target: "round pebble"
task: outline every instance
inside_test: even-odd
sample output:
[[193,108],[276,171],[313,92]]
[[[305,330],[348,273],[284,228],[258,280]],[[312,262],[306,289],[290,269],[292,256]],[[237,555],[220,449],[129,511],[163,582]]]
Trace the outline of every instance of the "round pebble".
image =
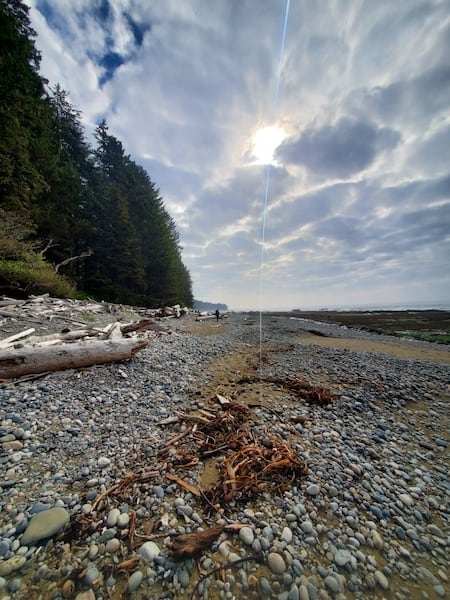
[[287,567],[284,558],[278,553],[272,552],[268,554],[267,563],[271,571],[276,574],[283,574],[286,570]]

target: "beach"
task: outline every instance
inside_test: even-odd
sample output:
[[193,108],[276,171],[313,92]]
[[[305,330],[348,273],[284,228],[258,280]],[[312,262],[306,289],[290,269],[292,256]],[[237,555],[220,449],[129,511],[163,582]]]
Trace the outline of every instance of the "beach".
[[[450,353],[447,346],[397,338],[330,323],[319,323],[300,316],[234,313],[220,320],[196,321],[194,314],[165,322],[167,330],[127,362],[50,374],[32,381],[2,383],[0,436],[3,477],[0,502],[0,597],[54,599],[163,598],[272,598],[283,600],[366,598],[418,599],[449,597],[448,552],[450,542],[448,460],[449,429],[448,418]],[[177,557],[174,544],[179,537],[213,529],[217,539],[191,556]],[[232,459],[235,452],[249,468],[243,476]],[[229,423],[233,425],[220,447],[214,445]],[[58,323],[46,324],[46,332]]]

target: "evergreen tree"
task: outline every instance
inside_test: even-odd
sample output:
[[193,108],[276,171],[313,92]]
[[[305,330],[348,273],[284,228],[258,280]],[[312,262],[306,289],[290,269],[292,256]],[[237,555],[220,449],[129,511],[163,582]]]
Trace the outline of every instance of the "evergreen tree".
[[0,0],[0,206],[7,210],[26,212],[39,194],[48,187],[46,182],[36,166],[36,160],[40,151],[39,137],[42,133],[41,124],[42,113],[45,109],[43,80],[39,74],[40,56],[34,45],[35,31],[30,27],[29,8],[18,0]]
[[[47,160],[40,166],[40,170],[45,176],[49,188],[41,193],[34,207],[35,220],[38,225],[38,234],[42,238],[53,242],[47,254],[48,259],[56,263],[87,250],[86,238],[90,229],[90,215],[93,202],[93,195],[89,185],[94,173],[94,166],[91,148],[84,139],[84,132],[79,111],[73,108],[68,100],[67,93],[57,85],[51,92],[48,99],[49,115],[47,126]],[[72,262],[67,270],[76,279],[80,277],[80,263]]]
[[117,138],[109,134],[106,122],[101,122],[96,131],[97,146],[93,149],[85,140],[80,112],[70,104],[67,93],[58,85],[49,92],[45,92],[45,81],[39,74],[40,57],[34,45],[35,34],[30,25],[29,8],[19,0],[0,0],[0,218],[4,226],[0,236],[0,290],[16,290],[25,295],[29,290],[72,295],[73,289],[36,250],[36,242],[47,246],[45,256],[54,265],[92,250],[93,254],[81,261],[72,261],[64,269],[82,290],[105,300],[151,306],[180,303],[192,305],[192,284],[189,273],[182,261],[178,234],[175,224],[165,209],[161,195],[143,168],[132,161]]

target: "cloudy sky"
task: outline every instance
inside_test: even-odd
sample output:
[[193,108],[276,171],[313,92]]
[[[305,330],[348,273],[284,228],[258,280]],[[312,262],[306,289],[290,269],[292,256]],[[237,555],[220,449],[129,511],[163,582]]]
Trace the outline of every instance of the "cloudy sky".
[[282,308],[429,303],[450,303],[450,0],[223,0],[27,0],[42,57],[41,72],[53,84],[59,82],[82,115],[89,133],[103,117],[134,160],[145,168],[157,186],[180,232],[184,261],[191,273],[196,299],[227,303],[230,308]]

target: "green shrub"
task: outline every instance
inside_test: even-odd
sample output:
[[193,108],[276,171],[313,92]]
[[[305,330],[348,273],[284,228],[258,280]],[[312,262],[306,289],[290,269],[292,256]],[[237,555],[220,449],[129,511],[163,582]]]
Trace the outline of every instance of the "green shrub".
[[0,294],[26,296],[33,294],[39,294],[48,293],[52,296],[61,297],[75,297],[75,288],[65,277],[56,273],[51,265],[45,261],[42,255],[31,253],[21,255],[15,260],[0,260]]

